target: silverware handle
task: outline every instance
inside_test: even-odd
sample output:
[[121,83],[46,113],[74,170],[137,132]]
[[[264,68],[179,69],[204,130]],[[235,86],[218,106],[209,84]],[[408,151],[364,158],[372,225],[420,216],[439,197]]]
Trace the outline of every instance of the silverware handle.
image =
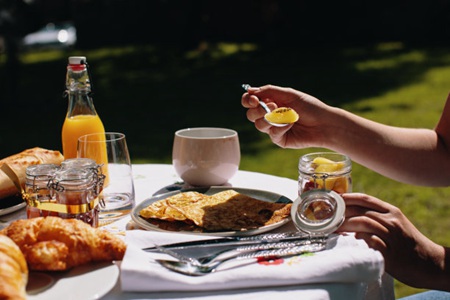
[[236,239],[240,241],[273,241],[282,240],[288,238],[297,238],[306,237],[304,238],[310,237],[310,235],[305,233],[299,232],[288,232],[286,233],[271,233],[263,234],[252,236],[237,237]]
[[254,251],[261,250],[278,249],[289,248],[316,243],[325,243],[326,239],[320,238],[305,238],[303,239],[297,239],[289,241],[275,242],[264,243],[258,244],[252,244],[248,245],[240,246],[235,249],[238,251],[245,251],[252,250]]
[[296,255],[308,252],[317,252],[325,249],[325,243],[314,243],[310,244],[293,247],[285,248],[280,249],[266,250],[244,254],[237,256],[236,259],[248,259],[252,258],[275,257],[283,257]]
[[[270,233],[257,235],[253,236],[233,237],[228,237],[210,240],[199,240],[187,242],[176,243],[160,245],[165,248],[177,249],[181,249],[197,247],[205,247],[228,246],[240,246],[248,244],[253,244],[273,242],[280,242],[289,240],[304,239],[311,239],[320,238],[325,239],[329,236],[325,235],[322,236],[318,235],[312,235],[300,232],[289,232],[285,233]],[[143,248],[142,250],[149,252],[157,250],[155,246]]]
[[246,245],[242,245],[235,248],[227,249],[208,256],[202,258],[198,260],[204,263],[211,263],[215,261],[226,260],[234,258],[244,254],[245,253],[253,253],[258,251],[267,250],[273,250],[291,248],[302,246],[305,246],[316,243],[326,244],[326,238],[306,238],[297,238],[290,241],[262,243],[254,243]]

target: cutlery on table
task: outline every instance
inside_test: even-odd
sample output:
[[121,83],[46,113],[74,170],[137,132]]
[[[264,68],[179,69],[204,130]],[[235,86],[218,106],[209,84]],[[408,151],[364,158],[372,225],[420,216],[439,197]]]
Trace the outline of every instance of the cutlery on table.
[[[197,240],[185,242],[180,242],[168,244],[158,245],[167,249],[181,249],[210,247],[225,246],[238,246],[274,242],[279,242],[292,240],[305,239],[309,239],[313,237],[326,238],[326,236],[314,235],[309,234],[301,232],[295,231],[296,232],[276,233],[270,233],[262,234],[251,236],[244,236],[224,237],[211,239],[201,240]],[[152,246],[141,249],[147,252],[159,251],[156,246]]]
[[261,258],[279,258],[293,256],[310,252],[317,252],[325,249],[326,243],[320,242],[318,243],[314,243],[293,247],[271,250],[265,250],[242,254],[237,256],[214,260],[209,263],[201,264],[194,263],[187,261],[178,261],[157,259],[156,262],[167,269],[186,275],[193,276],[201,276],[209,274],[216,271],[218,267],[225,263],[233,260],[237,260],[241,261],[240,266],[255,262]]
[[301,238],[299,239],[276,242],[263,243],[259,242],[255,244],[244,245],[235,247],[228,247],[215,251],[208,255],[198,258],[190,257],[179,253],[163,246],[155,245],[160,252],[167,254],[181,261],[199,265],[204,264],[209,264],[220,260],[231,259],[246,254],[254,253],[259,251],[266,250],[286,249],[295,247],[311,245],[312,244],[326,244],[326,237],[313,237],[311,238]]

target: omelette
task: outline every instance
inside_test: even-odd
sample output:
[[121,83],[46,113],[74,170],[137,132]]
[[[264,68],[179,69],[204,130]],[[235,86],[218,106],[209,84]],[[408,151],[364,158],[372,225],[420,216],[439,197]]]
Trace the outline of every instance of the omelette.
[[211,195],[207,195],[196,192],[183,192],[155,202],[143,209],[139,212],[140,216],[153,224],[165,229],[175,229],[184,230],[188,228],[193,231],[228,231],[228,230],[239,231],[254,229],[259,227],[277,223],[290,216],[290,212],[291,204],[262,201],[240,193],[230,189]]

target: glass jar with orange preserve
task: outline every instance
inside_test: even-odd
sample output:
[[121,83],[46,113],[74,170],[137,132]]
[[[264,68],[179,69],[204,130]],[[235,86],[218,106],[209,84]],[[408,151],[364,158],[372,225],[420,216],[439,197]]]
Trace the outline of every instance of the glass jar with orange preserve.
[[41,203],[55,203],[55,200],[51,198],[51,193],[49,187],[49,183],[53,178],[55,174],[59,169],[59,166],[52,164],[40,164],[27,167],[26,172],[25,192],[28,198],[28,204],[26,210],[27,218],[32,218],[44,216],[56,216],[58,213],[46,210],[42,210],[37,207],[31,206],[31,201],[38,201]]
[[103,124],[94,106],[92,95],[92,84],[86,59],[86,57],[80,56],[73,56],[68,58],[68,63],[66,77],[66,89],[65,94],[68,99],[68,108],[65,120],[62,129],[62,146],[65,159],[77,158],[77,142],[79,137],[91,133],[100,133],[105,132]]
[[319,152],[303,155],[299,161],[299,196],[310,190],[318,189],[334,191],[339,194],[347,193],[352,191],[352,179],[351,175],[352,169],[352,163],[349,157],[342,154],[331,152]]
[[99,211],[98,188],[98,179],[93,170],[76,168],[72,168],[68,169],[62,169],[57,172],[52,180],[50,185],[51,189],[51,193],[57,204],[65,207],[64,212],[58,212],[58,216],[65,219],[77,219],[89,224],[94,227],[98,226]]

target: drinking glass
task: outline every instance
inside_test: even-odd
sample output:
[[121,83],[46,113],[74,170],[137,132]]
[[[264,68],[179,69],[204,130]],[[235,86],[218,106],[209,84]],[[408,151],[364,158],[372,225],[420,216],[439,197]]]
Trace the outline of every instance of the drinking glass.
[[240,161],[240,146],[237,132],[231,129],[208,127],[198,127],[182,129],[175,132],[172,157],[173,165],[177,173],[188,185],[195,186],[214,186],[226,184],[238,170]]
[[95,133],[82,136],[78,139],[77,158],[90,158],[100,165],[102,172],[105,177],[103,188],[99,196],[100,203],[104,203],[103,208],[101,204],[99,220],[100,225],[105,225],[121,218],[130,213],[135,203],[135,194],[131,163],[125,135],[122,133],[110,132],[104,133]]

